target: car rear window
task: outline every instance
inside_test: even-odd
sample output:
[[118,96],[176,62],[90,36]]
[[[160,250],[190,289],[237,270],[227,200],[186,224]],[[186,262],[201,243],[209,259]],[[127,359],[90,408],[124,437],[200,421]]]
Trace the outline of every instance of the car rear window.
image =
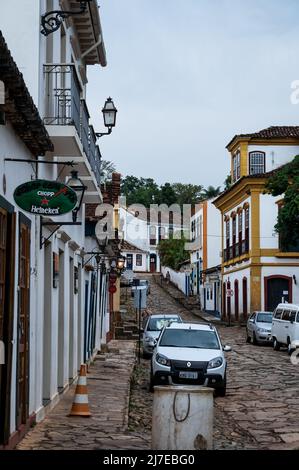
[[149,323],[147,329],[149,331],[158,331],[162,330],[164,326],[168,325],[172,322],[181,322],[180,318],[176,317],[170,318],[160,317],[162,318],[153,318],[149,320]]
[[159,346],[166,347],[196,348],[203,349],[220,349],[218,338],[214,331],[201,330],[183,329],[166,329],[163,334]]

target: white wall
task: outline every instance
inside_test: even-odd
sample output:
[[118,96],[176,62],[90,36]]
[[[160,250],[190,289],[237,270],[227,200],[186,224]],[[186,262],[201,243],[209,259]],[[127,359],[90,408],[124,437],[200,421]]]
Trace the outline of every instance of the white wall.
[[222,247],[221,238],[221,213],[213,204],[214,199],[207,201],[207,257],[208,255],[207,264],[208,269],[221,264],[221,251]]
[[297,284],[295,284],[294,278],[292,284],[292,298],[293,296],[292,302],[299,305],[299,266],[290,267],[288,266],[277,266],[269,267],[265,266],[267,267],[262,267],[261,274],[262,290],[261,288],[262,295],[262,299],[261,304],[264,309],[265,305],[264,278],[270,276],[277,275],[281,275],[293,278],[295,276]]
[[[246,277],[247,279],[247,308],[249,314],[250,308],[250,268],[243,268],[245,269],[228,274],[229,275],[223,274],[223,282],[227,282],[229,280],[231,284],[231,289],[234,290],[235,280],[238,280],[239,290],[239,315],[243,313],[243,297],[242,293],[243,285],[243,278]],[[235,294],[231,299],[231,312],[233,316],[235,313]]]
[[161,271],[164,277],[166,277],[167,272],[169,271],[170,275],[170,279],[172,283],[176,285],[179,290],[181,290],[186,296],[186,278],[187,274],[182,272],[177,272],[173,270],[170,268],[162,266]]
[[275,224],[277,223],[278,209],[277,201],[283,197],[274,197],[270,195],[262,194],[260,196],[260,238],[261,236],[260,244],[261,248],[278,249],[279,247],[279,239],[278,235],[275,231]]
[[254,151],[261,151],[266,153],[265,162],[266,160],[266,172],[272,171],[272,170],[281,166],[291,161],[295,156],[299,154],[299,146],[279,145],[275,146],[267,145],[248,145],[248,153]]

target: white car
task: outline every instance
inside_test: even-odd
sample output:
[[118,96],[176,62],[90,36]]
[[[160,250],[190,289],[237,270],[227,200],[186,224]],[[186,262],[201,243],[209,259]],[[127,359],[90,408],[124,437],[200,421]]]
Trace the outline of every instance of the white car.
[[214,388],[218,396],[225,396],[226,390],[226,375],[227,363],[223,352],[232,350],[229,346],[222,346],[217,330],[212,325],[185,323],[174,323],[163,329],[158,339],[153,353],[151,365],[150,388],[151,392],[155,385],[182,384],[202,385]]
[[286,346],[290,355],[291,355],[294,350],[299,347],[299,305],[283,303],[278,305],[274,312],[272,322],[272,330],[273,346],[275,350],[279,350],[281,346]]
[[164,326],[173,322],[183,322],[180,316],[176,314],[154,314],[149,316],[142,331],[143,333],[143,358],[151,358],[155,345],[155,341],[156,342]]

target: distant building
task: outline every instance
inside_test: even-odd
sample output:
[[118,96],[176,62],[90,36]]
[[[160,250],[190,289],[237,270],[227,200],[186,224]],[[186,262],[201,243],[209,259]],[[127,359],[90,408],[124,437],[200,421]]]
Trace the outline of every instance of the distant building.
[[221,271],[220,267],[221,263],[221,219],[219,213],[213,204],[213,198],[196,205],[195,212],[191,219],[191,234],[192,248],[190,252],[191,270],[191,290],[193,294],[199,296],[201,309],[214,314],[219,315],[221,310]]

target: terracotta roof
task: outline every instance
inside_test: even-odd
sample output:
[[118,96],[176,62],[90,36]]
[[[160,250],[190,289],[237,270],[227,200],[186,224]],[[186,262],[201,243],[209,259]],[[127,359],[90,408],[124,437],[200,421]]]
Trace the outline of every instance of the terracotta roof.
[[126,252],[131,252],[146,253],[146,251],[141,249],[125,240],[122,240],[121,243],[121,251]]
[[272,126],[267,128],[260,131],[254,133],[244,134],[235,135],[229,143],[226,148],[229,148],[234,141],[234,140],[239,139],[245,138],[252,139],[273,139],[278,138],[276,139],[283,138],[299,138],[299,126]]
[[7,119],[12,125],[16,133],[25,144],[34,156],[44,155],[48,151],[53,151],[54,148],[46,129],[25,83],[23,76],[20,72],[8,48],[0,30],[0,80],[5,84],[5,104],[1,106]]

